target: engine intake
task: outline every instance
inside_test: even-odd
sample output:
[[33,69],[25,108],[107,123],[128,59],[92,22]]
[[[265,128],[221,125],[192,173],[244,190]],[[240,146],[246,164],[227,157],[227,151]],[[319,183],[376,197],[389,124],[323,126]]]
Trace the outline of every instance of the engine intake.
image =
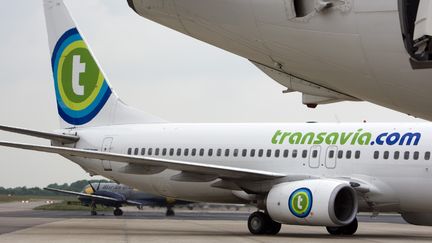
[[347,182],[338,180],[326,179],[318,179],[314,180],[307,180],[283,183],[277,185],[272,188],[267,196],[266,203],[267,210],[271,218],[279,223],[288,224],[314,225],[321,226],[341,226],[346,225],[352,222],[356,216],[358,209],[358,203],[356,193],[352,187]]

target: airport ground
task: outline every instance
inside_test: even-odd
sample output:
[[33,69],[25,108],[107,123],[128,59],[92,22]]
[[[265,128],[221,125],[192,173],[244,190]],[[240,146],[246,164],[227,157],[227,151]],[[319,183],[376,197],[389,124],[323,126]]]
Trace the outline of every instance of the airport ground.
[[104,242],[219,242],[348,242],[352,241],[373,242],[406,242],[410,241],[427,242],[432,242],[432,228],[408,225],[398,215],[388,215],[371,218],[370,216],[360,216],[359,230],[354,237],[335,237],[329,236],[324,227],[289,226],[285,225],[277,236],[253,236],[247,231],[246,221],[251,209],[245,209],[237,211],[198,209],[194,210],[180,209],[176,210],[176,216],[168,218],[164,216],[164,209],[146,209],[139,211],[134,208],[126,208],[124,217],[114,217],[109,211],[97,216],[91,216],[85,211],[49,211],[31,210],[37,206],[42,205],[46,201],[30,201],[29,203],[13,202],[0,204],[0,242]]

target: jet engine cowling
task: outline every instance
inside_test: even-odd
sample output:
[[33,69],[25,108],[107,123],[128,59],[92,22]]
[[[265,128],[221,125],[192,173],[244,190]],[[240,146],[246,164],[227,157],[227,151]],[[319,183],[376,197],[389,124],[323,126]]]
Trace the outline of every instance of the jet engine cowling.
[[358,205],[357,196],[355,190],[350,186],[348,182],[338,180],[326,179],[316,179],[314,180],[307,180],[283,183],[274,186],[270,191],[266,200],[266,205],[267,211],[273,220],[283,224],[315,225],[318,226],[341,226],[349,224],[355,219],[358,209]]

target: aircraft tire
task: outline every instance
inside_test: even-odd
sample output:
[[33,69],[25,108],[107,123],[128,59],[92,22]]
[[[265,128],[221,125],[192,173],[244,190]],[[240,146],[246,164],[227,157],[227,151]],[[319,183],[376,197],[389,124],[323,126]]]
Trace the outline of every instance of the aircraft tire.
[[275,235],[279,232],[281,228],[281,224],[272,220],[268,214],[261,212],[258,211],[253,213],[249,216],[248,223],[248,228],[250,232],[251,233],[257,235]]
[[173,209],[171,208],[167,208],[166,212],[166,216],[169,216],[167,217],[171,216],[175,216],[175,213]]
[[351,236],[355,234],[358,228],[358,222],[356,218],[350,224],[340,227],[326,227],[327,230],[329,234],[333,235],[344,236]]
[[274,221],[269,217],[266,233],[265,231],[265,234],[270,235],[275,235],[279,233],[281,229],[281,224],[277,222]]
[[113,211],[114,216],[122,216],[123,215],[123,211],[121,209],[117,208]]

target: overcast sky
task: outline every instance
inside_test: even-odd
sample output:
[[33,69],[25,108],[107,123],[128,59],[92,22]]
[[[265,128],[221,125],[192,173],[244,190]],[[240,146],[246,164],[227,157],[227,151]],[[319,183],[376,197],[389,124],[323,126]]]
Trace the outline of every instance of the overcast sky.
[[[422,121],[399,113],[364,102],[346,102],[318,107],[312,111],[301,104],[301,94],[281,94],[284,88],[261,72],[246,60],[181,34],[136,15],[127,5],[126,0],[74,0],[66,2],[82,33],[86,38],[105,72],[110,82],[125,102],[170,121],[181,122],[303,122],[308,121],[331,122],[399,122]],[[49,53],[42,5],[42,1],[3,1],[0,10],[0,124],[50,131],[59,128],[49,58]],[[18,150],[7,148],[0,148],[0,186],[8,187],[21,186],[43,186],[55,182],[61,183],[90,178],[80,167],[59,156]],[[0,133],[0,140],[47,144],[47,141],[29,138],[9,133]]]

